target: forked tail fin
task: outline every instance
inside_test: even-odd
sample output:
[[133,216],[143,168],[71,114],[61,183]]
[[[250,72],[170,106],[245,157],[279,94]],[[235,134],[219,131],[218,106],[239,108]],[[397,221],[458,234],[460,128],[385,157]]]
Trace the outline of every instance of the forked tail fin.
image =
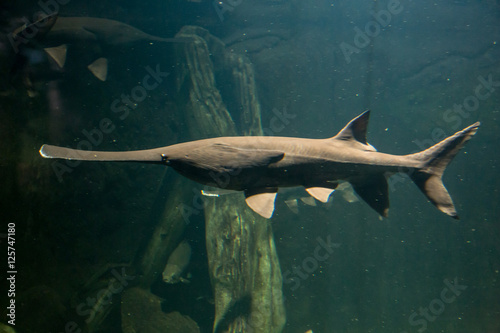
[[457,153],[465,144],[477,131],[480,124],[481,123],[477,122],[460,131],[429,148],[421,152],[407,156],[422,162],[422,166],[409,175],[414,182],[433,204],[440,210],[453,218],[458,219],[458,216],[452,200],[442,181],[442,176],[447,166]]

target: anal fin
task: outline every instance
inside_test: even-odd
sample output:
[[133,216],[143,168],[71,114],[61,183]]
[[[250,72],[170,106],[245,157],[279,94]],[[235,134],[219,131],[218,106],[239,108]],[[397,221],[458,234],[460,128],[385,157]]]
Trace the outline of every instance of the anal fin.
[[372,175],[368,178],[364,178],[356,181],[350,181],[355,191],[367,204],[381,215],[381,216],[386,217],[388,216],[389,204],[388,186],[386,178],[382,173],[377,175]]
[[246,199],[245,200],[248,206],[257,213],[263,217],[267,219],[271,218],[273,214],[275,206],[275,199],[277,194],[278,188],[260,188],[258,189],[249,189],[244,191]]

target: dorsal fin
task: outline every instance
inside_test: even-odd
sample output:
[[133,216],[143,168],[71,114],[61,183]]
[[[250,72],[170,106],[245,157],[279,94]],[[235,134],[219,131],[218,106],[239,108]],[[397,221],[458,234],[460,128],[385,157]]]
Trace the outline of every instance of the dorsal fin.
[[355,140],[363,144],[367,145],[366,135],[368,123],[369,118],[370,110],[368,110],[363,113],[350,121],[337,135],[331,139],[346,140]]

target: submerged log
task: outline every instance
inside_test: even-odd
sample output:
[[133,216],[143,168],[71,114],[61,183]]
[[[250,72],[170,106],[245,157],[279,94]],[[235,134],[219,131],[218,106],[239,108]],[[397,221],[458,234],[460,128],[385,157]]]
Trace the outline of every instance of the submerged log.
[[285,322],[285,316],[282,295],[282,278],[271,226],[268,221],[261,217],[257,217],[251,210],[244,206],[244,199],[242,195],[226,196],[222,201],[217,198],[212,198],[205,201],[205,211],[207,228],[206,235],[210,274],[214,288],[214,296],[216,308],[216,315],[214,327],[214,332],[280,332]]
[[[259,332],[266,333],[281,332],[285,323],[285,314],[282,296],[282,278],[271,226],[268,221],[253,213],[247,208],[242,195],[230,195],[216,198],[205,199],[206,240],[210,274],[215,300],[216,315],[213,332]],[[192,139],[237,135],[236,126],[222,99],[220,92],[217,88],[214,73],[218,71],[232,74],[225,79],[232,80],[241,113],[240,119],[245,127],[244,133],[256,135],[262,134],[260,123],[260,107],[257,99],[252,67],[245,57],[238,55],[225,53],[223,43],[200,27],[184,27],[176,36],[192,38],[196,41],[184,46],[178,57],[182,63],[179,86],[179,94],[186,97],[186,120]],[[214,69],[214,63],[219,67]]]

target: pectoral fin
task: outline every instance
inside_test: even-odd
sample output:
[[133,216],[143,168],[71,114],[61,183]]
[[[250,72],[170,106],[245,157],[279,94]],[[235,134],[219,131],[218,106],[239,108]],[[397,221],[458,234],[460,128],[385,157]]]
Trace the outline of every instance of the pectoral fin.
[[275,199],[277,194],[278,188],[262,188],[260,189],[252,189],[244,191],[247,205],[258,214],[267,219],[271,218],[273,214],[275,205]]
[[248,149],[236,147],[222,143],[216,143],[207,148],[204,148],[204,151],[209,150],[212,154],[213,160],[229,169],[233,169],[265,166],[282,160],[285,154],[284,152],[275,150],[253,149]]
[[179,277],[179,281],[183,283],[188,284],[192,282],[188,279],[181,277]]
[[108,72],[108,62],[106,58],[100,57],[102,58],[100,58],[96,60],[87,67],[93,75],[97,78],[102,81],[106,81]]
[[45,48],[44,51],[57,63],[60,68],[63,68],[65,64],[67,52],[67,46],[68,45],[64,44],[59,46],[50,48]]

